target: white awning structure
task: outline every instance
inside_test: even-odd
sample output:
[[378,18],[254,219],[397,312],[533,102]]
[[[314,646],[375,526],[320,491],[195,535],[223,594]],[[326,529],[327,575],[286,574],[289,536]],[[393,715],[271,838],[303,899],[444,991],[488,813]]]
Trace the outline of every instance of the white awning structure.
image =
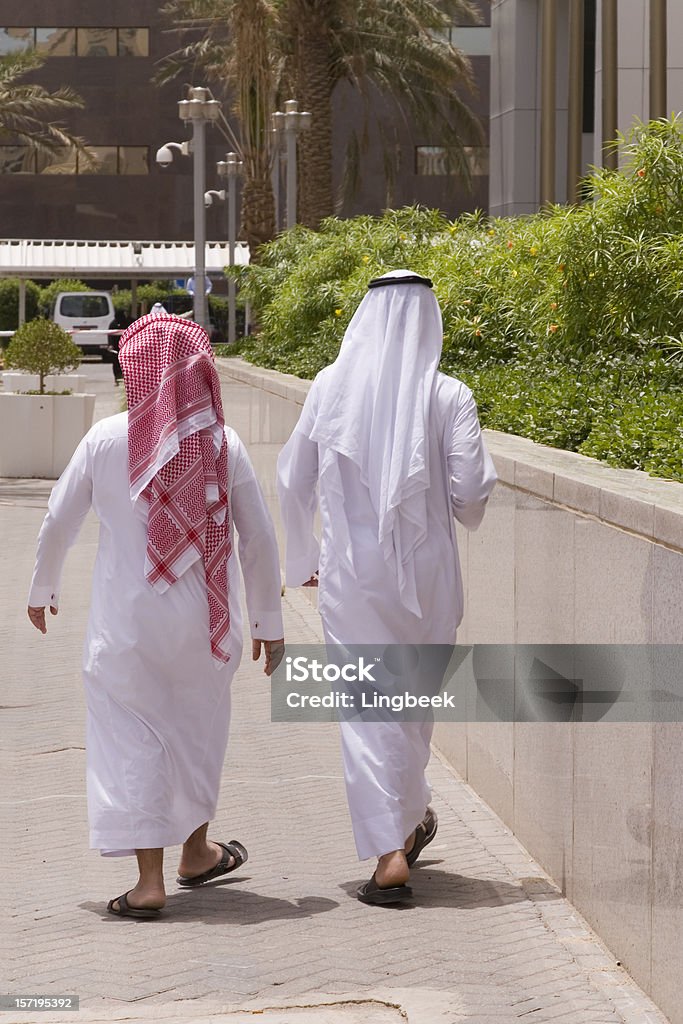
[[[194,271],[194,243],[182,241],[113,241],[0,239],[0,277],[17,277],[23,279],[58,278],[62,277],[144,279],[190,277]],[[206,242],[206,273],[210,276],[221,276],[229,261],[228,242]],[[235,265],[248,265],[249,251],[246,243],[238,242],[235,249]]]

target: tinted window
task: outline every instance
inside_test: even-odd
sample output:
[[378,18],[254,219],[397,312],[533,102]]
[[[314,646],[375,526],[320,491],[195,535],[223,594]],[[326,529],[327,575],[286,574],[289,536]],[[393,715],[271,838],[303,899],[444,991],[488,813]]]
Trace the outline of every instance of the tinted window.
[[32,173],[35,169],[35,154],[26,146],[19,145],[13,146],[2,145],[0,148],[0,174],[21,173]]
[[77,48],[78,56],[87,57],[112,57],[117,55],[117,34],[116,29],[98,28],[79,28],[77,30]]
[[75,295],[62,297],[60,308],[60,314],[67,317],[76,318],[104,317],[109,315],[109,305],[107,300],[104,296]]
[[119,56],[126,56],[147,57],[149,54],[149,29],[145,28],[118,28],[118,52]]
[[48,56],[74,56],[76,52],[76,30],[72,28],[36,28],[36,50]]
[[119,174],[130,175],[147,174],[149,170],[148,163],[148,147],[137,147],[121,146],[119,149],[119,162],[118,166]]
[[89,167],[79,156],[78,171],[79,174],[93,174],[116,175],[118,170],[118,164],[117,147],[113,146],[89,146],[88,149],[94,159],[94,163]]
[[31,28],[8,27],[10,28],[0,28],[0,54],[12,53],[32,48],[34,43],[34,30]]

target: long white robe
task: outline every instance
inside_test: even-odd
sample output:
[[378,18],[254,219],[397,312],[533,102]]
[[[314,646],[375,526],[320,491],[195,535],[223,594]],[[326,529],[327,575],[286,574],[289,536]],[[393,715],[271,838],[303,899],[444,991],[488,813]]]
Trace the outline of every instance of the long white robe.
[[[330,487],[327,474],[319,474],[327,452],[307,436],[318,411],[322,372],[313,383],[299,421],[278,460],[278,488],[287,541],[286,584],[298,587],[319,570],[319,608],[327,644],[454,644],[463,609],[463,591],[453,516],[468,529],[476,529],[483,518],[486,502],[496,480],[495,468],[484,444],[472,394],[461,381],[437,374],[429,408],[429,487],[427,493],[427,538],[415,551],[415,581],[422,617],[413,614],[401,603],[396,568],[387,563],[378,541],[378,520],[356,464],[339,455],[339,479]],[[358,854],[361,860],[399,849],[424,815],[430,794],[425,774],[433,725],[428,722],[382,722],[342,721],[341,733],[347,795]],[[320,544],[314,534],[314,517],[319,502],[321,526]],[[339,501],[344,504],[344,515],[339,515]]]
[[[199,825],[214,818],[230,722],[230,685],[243,651],[239,561],[233,552],[228,568],[231,624],[229,663],[221,666],[211,655],[204,565],[200,559],[164,593],[158,593],[143,577],[147,539],[145,505],[130,502],[126,412],[97,422],[83,440],[50,496],[47,515],[40,531],[36,564],[29,599],[30,606],[57,605],[64,559],[91,507],[100,519],[99,543],[93,577],[91,606],[84,648],[83,670],[87,707],[87,787],[91,846],[110,856],[132,854],[136,848],[155,848],[181,844]],[[263,640],[283,637],[279,556],[272,522],[246,451],[234,431],[227,428],[231,525],[237,529],[251,634]]]

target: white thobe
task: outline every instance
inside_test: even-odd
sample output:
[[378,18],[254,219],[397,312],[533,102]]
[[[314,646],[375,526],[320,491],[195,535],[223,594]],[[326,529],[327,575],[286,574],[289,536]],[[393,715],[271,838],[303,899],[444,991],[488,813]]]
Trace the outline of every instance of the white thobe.
[[[318,412],[321,373],[311,387],[298,424],[281,453],[278,464],[278,487],[287,541],[286,583],[298,587],[319,570],[319,606],[326,643],[347,645],[454,644],[463,609],[463,591],[453,516],[468,529],[476,529],[483,518],[486,502],[496,480],[495,468],[484,444],[472,394],[462,382],[442,374],[436,376],[430,405],[429,434],[429,487],[427,493],[427,538],[414,553],[416,585],[422,616],[415,615],[401,603],[396,566],[387,563],[378,540],[378,519],[356,464],[343,456],[337,456],[343,496],[326,486],[327,474],[319,475],[325,452],[306,435]],[[367,722],[350,720],[340,723],[347,794],[358,854],[361,860],[399,849],[424,815],[431,794],[425,777],[433,722]],[[314,534],[314,516],[319,503],[321,527],[320,544]],[[339,500],[345,506],[340,517]]]
[[[86,435],[53,490],[40,534],[29,605],[57,607],[64,559],[91,507],[98,514],[100,529],[83,663],[87,711],[86,756],[90,846],[110,855],[132,854],[135,849],[164,847],[182,843],[198,826],[214,818],[230,722],[230,685],[243,651],[239,563],[234,554],[229,558],[230,661],[223,665],[211,656],[205,569],[201,558],[162,594],[155,590],[144,577],[147,531],[145,503],[130,501],[126,412],[100,421]],[[237,529],[251,635],[262,640],[283,637],[279,556],[272,522],[246,451],[233,429],[225,428],[228,445],[230,533]]]

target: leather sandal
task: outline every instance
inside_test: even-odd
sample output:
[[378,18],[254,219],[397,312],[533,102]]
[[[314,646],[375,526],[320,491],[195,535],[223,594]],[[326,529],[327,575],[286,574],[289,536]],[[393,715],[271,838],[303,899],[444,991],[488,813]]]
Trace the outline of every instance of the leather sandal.
[[406,858],[409,868],[414,865],[423,849],[433,840],[437,832],[438,826],[438,819],[435,811],[429,806],[423,820],[416,828],[414,844],[410,852],[406,854]]
[[[114,899],[109,901],[107,908],[108,912],[116,916],[123,917],[129,917],[141,919],[158,919],[161,915],[160,909],[145,907],[134,907],[129,904],[127,898],[131,890]],[[118,903],[118,908],[113,905]]]
[[413,895],[412,887],[405,885],[383,888],[378,885],[374,873],[372,878],[363,884],[357,891],[357,897],[361,902],[372,905],[387,905],[399,903],[411,899]]
[[[248,859],[248,853],[245,847],[237,840],[233,840],[227,843],[218,842],[217,845],[221,847],[224,851],[220,861],[212,868],[196,876],[187,877],[179,875],[176,880],[179,886],[189,888],[199,886],[215,878],[232,872],[243,865]],[[234,863],[229,862],[233,859]]]

